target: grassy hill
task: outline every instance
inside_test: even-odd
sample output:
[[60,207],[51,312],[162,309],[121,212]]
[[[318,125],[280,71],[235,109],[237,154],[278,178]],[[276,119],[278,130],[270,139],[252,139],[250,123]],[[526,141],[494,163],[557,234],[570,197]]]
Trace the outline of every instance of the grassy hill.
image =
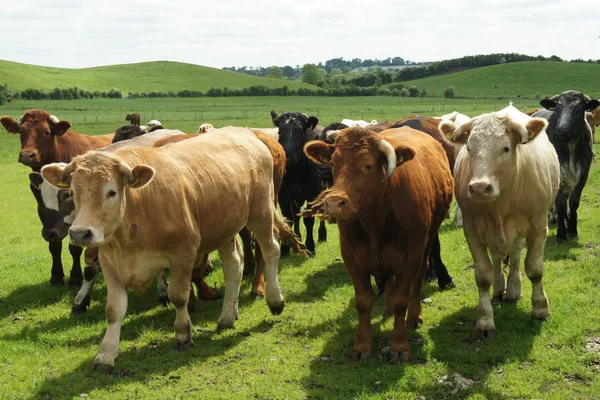
[[419,90],[426,89],[429,96],[434,97],[443,97],[443,89],[449,86],[453,86],[458,97],[491,98],[502,96],[514,97],[520,95],[528,97],[534,97],[538,95],[542,97],[553,95],[570,89],[579,90],[593,97],[600,97],[600,87],[598,79],[600,75],[600,64],[588,64],[561,62],[517,62],[519,63],[504,64],[471,69],[455,73],[430,77],[422,79],[402,82],[408,85],[415,85]]
[[113,89],[119,89],[122,93],[133,92],[137,93],[155,91],[162,92],[186,90],[208,91],[211,87],[219,88],[240,89],[256,85],[261,85],[271,88],[277,88],[286,85],[291,89],[308,88],[316,87],[297,81],[257,77],[198,65],[177,62],[163,61],[116,65],[77,69],[46,67],[0,60],[0,80],[2,84],[7,83],[10,90],[20,91],[29,88],[50,90],[56,87],[64,88],[76,86],[80,89],[106,91]]

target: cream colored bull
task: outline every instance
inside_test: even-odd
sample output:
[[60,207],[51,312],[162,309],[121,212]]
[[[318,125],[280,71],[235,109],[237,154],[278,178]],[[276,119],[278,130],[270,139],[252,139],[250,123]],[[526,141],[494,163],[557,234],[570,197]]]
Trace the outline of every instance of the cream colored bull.
[[172,270],[168,291],[169,298],[176,308],[175,337],[178,347],[184,347],[192,342],[192,327],[187,308],[191,276],[195,262],[203,255],[218,249],[222,260],[225,279],[225,292],[222,312],[218,322],[218,329],[232,328],[238,315],[237,307],[242,270],[242,251],[236,239],[237,234],[245,225],[254,233],[262,249],[267,268],[266,299],[272,314],[283,312],[284,300],[278,283],[279,235],[293,235],[274,206],[273,159],[265,145],[248,129],[228,127],[185,141],[159,148],[120,149],[112,153],[93,151],[76,158],[65,167],[54,164],[46,166],[42,171],[44,178],[55,186],[71,186],[77,214],[69,231],[72,244],[99,247],[99,259],[107,287],[106,313],[108,328],[94,362],[96,368],[111,371],[118,353],[121,325],[127,309],[127,287],[138,293],[145,291],[155,276],[167,266]]
[[[543,119],[530,117],[511,106],[497,112],[481,115],[457,127],[451,121],[440,122],[440,130],[455,142],[466,143],[460,152],[455,167],[455,191],[458,202],[463,212],[464,231],[475,265],[475,278],[479,291],[479,303],[476,329],[482,337],[494,335],[496,331],[489,291],[492,282],[494,298],[500,300],[517,301],[521,296],[520,256],[525,240],[528,248],[525,260],[525,271],[532,284],[532,316],[537,319],[545,319],[549,314],[549,304],[542,285],[543,267],[543,253],[548,227],[548,211],[554,202],[559,186],[559,164],[557,155],[545,132],[547,122]],[[502,271],[502,260],[511,259],[507,284]]]

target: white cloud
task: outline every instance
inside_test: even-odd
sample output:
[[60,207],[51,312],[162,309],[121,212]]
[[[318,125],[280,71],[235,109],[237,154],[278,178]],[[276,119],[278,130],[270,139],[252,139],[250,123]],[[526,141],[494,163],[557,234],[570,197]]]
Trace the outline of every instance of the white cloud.
[[4,0],[2,10],[3,22],[0,26],[3,59],[34,64],[73,68],[157,60],[171,60],[218,67],[237,66],[301,65],[308,62],[317,62],[336,57],[353,58],[382,58],[398,56],[415,61],[432,61],[476,54],[511,52],[549,56],[554,54],[567,59],[600,57],[596,50],[599,44],[597,17],[600,13],[600,3],[577,0],[568,2],[551,0],[541,3],[536,0],[519,0],[508,2],[426,0],[407,2],[341,0],[325,1],[260,0],[249,2],[240,0],[200,2],[187,0],[168,1],[102,0],[94,2],[75,0]]

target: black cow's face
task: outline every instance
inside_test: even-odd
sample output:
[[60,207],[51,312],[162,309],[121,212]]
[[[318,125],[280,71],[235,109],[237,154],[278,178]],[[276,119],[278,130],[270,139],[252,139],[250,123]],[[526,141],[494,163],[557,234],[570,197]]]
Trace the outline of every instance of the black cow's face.
[[144,129],[146,127],[142,127],[134,125],[124,125],[116,130],[112,142],[113,143],[134,138],[143,134],[146,133]]
[[318,119],[312,116],[310,117],[304,114],[295,112],[290,112],[278,115],[273,111],[271,111],[272,120],[275,127],[279,127],[279,142],[285,150],[288,167],[298,163],[304,155],[303,148],[309,139],[309,131],[311,131],[318,125]]
[[585,112],[595,109],[600,103],[598,100],[593,100],[580,92],[574,91],[565,91],[561,95],[546,99],[541,100],[540,104],[547,109],[554,111],[553,118],[553,132],[554,140],[561,142],[568,142],[575,139],[580,135],[587,134],[588,130],[585,120]]
[[45,240],[49,242],[58,242],[65,238],[73,218],[75,210],[75,206],[69,189],[57,189],[44,182],[40,173],[32,172],[29,176],[32,189],[39,192],[39,197],[37,194],[35,199],[41,198],[45,209],[43,222],[42,235]]

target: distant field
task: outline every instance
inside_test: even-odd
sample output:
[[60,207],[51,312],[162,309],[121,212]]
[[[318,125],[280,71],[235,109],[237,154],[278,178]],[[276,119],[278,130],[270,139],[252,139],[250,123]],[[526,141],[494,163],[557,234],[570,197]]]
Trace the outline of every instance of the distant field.
[[125,96],[129,92],[139,93],[155,91],[162,92],[186,90],[208,91],[211,87],[219,88],[240,89],[256,85],[261,85],[271,88],[278,88],[287,85],[290,89],[309,88],[315,89],[317,87],[300,82],[258,77],[192,64],[164,61],[117,65],[78,69],[73,69],[45,67],[0,60],[0,80],[2,84],[7,83],[9,90],[20,91],[28,88],[50,90],[56,87],[63,88],[76,86],[80,89],[91,91],[109,91],[113,89],[119,89]]
[[[297,111],[318,117],[322,124],[327,125],[345,118],[385,121],[384,120],[396,121],[408,115],[416,114],[434,116],[457,110],[470,116],[503,108],[508,104],[508,100],[486,100],[478,101],[459,99],[408,98],[384,96],[377,97],[248,97],[226,98],[164,99],[140,99],[130,100],[120,99],[66,100],[57,101],[47,100],[33,101],[17,100],[0,107],[0,114],[18,117],[27,109],[45,109],[55,114],[58,118],[71,120],[74,130],[94,134],[112,132],[120,126],[125,124],[125,115],[134,111],[140,112],[143,123],[151,119],[159,119],[164,126],[194,132],[201,123],[209,122],[218,127],[238,124],[259,127],[271,127],[270,109],[274,108],[278,113],[288,111]],[[513,104],[521,109],[539,108],[536,100],[516,100]]]
[[426,89],[429,96],[436,97],[443,97],[443,90],[449,86],[453,86],[457,96],[475,98],[494,98],[500,96],[516,97],[519,95],[527,97],[539,96],[544,97],[554,95],[570,89],[582,91],[593,97],[600,97],[600,64],[587,64],[560,62],[519,62],[471,69],[465,71],[410,81],[402,82],[408,85],[415,85],[419,90]]
[[[494,304],[497,337],[482,341],[475,334],[478,298],[471,258],[462,230],[450,219],[443,223],[440,236],[443,257],[457,288],[441,292],[434,283],[425,285],[423,294],[432,300],[423,304],[424,325],[419,331],[410,331],[411,362],[397,365],[384,362],[379,351],[391,341],[392,319],[382,319],[383,296],[377,296],[372,314],[374,358],[362,363],[355,362],[352,347],[358,321],[352,284],[341,259],[337,226],[328,224],[329,242],[317,244],[317,255],[308,261],[295,256],[280,262],[280,283],[287,303],[280,316],[271,316],[264,300],[250,300],[250,280],[243,280],[236,329],[216,334],[216,324],[223,301],[200,302],[192,316],[194,344],[186,351],[176,351],[173,337],[174,307],[158,306],[154,285],[143,296],[130,292],[115,372],[109,376],[92,370],[92,362],[106,328],[104,309],[107,288],[100,277],[87,313],[74,317],[69,315],[76,288],[53,288],[49,283],[51,261],[28,182],[29,169],[16,162],[20,144],[17,135],[9,135],[0,127],[0,310],[0,399],[310,399],[439,399],[500,400],[509,399],[594,400],[600,391],[600,167],[594,163],[579,209],[579,239],[560,246],[555,245],[556,226],[551,226],[544,256],[544,283],[553,316],[546,322],[531,320],[531,285],[523,272],[523,298],[515,304]],[[388,98],[269,98],[254,98],[14,102],[0,108],[0,115],[19,116],[26,108],[44,108],[73,123],[75,130],[93,134],[106,133],[123,124],[124,114],[136,109],[146,117],[158,118],[167,126],[193,132],[202,121],[217,125],[270,126],[269,108],[318,114],[324,125],[348,116],[395,120],[422,109],[432,114],[455,109],[472,116],[504,107],[508,101],[482,101]],[[217,257],[215,270],[206,280],[223,292],[223,273]],[[63,260],[67,274],[72,264],[64,241]],[[521,109],[529,103],[518,101],[514,104]]]

